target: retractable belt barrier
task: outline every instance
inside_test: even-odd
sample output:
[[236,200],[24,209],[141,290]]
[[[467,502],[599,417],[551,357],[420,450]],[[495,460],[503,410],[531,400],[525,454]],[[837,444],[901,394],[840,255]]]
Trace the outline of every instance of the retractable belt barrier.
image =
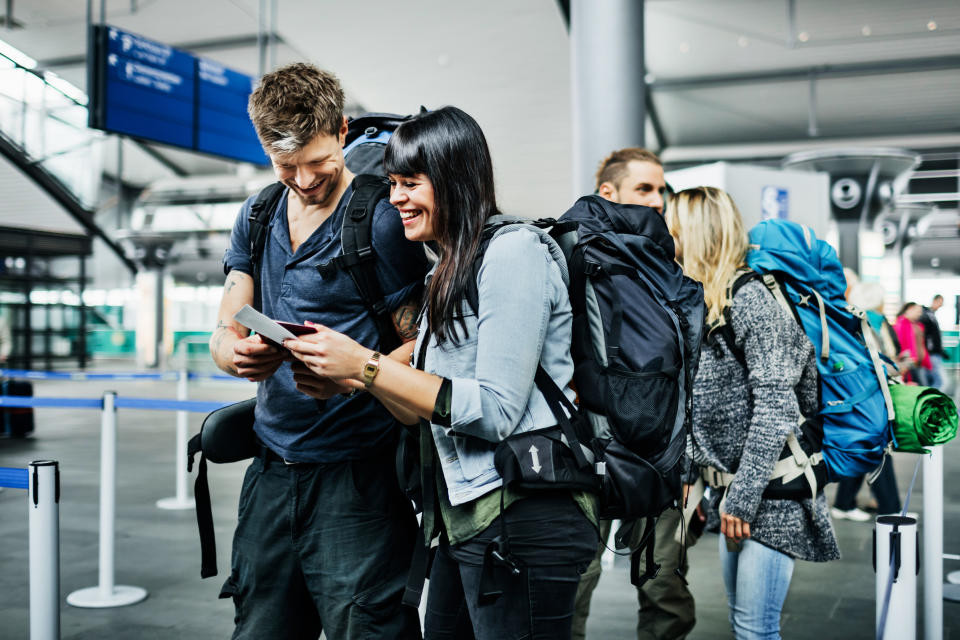
[[30,640],[60,640],[59,590],[60,586],[59,563],[59,466],[57,461],[33,461],[28,469],[14,468],[0,468],[0,487],[27,490],[29,533],[29,584]]
[[[245,380],[221,373],[194,372],[183,369],[176,371],[138,372],[73,372],[12,369],[0,369],[0,377],[6,377],[39,380],[86,382],[118,381],[123,382],[150,381],[177,381],[177,404],[170,400],[157,400],[117,397],[117,408],[177,411],[175,463],[174,474],[176,491],[174,496],[156,500],[156,507],[167,510],[179,510],[194,509],[194,500],[189,494],[189,487],[186,454],[188,439],[188,412],[208,413],[222,406],[211,403],[201,403],[189,404],[189,380],[204,380],[249,383]],[[90,404],[85,403],[86,399],[44,398],[31,405],[28,400],[10,399],[8,403],[0,406],[22,407],[100,408],[100,399],[89,399]],[[72,401],[78,404],[65,404]]]
[[[127,397],[118,397],[117,392],[108,391],[100,398],[13,396],[0,396],[0,407],[68,409],[72,408],[101,410],[101,464],[99,550],[99,581],[97,586],[74,591],[67,596],[67,603],[75,607],[102,608],[129,605],[142,601],[147,595],[147,591],[139,587],[114,584],[114,554],[116,465],[117,409],[128,409],[174,411],[178,412],[178,462],[184,476],[182,484],[185,492],[186,482],[187,412],[207,413],[231,403],[219,402]],[[54,580],[48,576],[34,580],[34,546],[31,542],[31,611],[33,607],[35,582],[47,589],[54,584],[52,595],[54,606],[58,607],[59,587],[59,573]],[[0,486],[27,488],[24,484],[25,470],[11,469],[0,469]],[[185,397],[187,380],[191,377],[185,370],[171,378],[166,374],[136,374],[136,379],[178,379],[178,396]],[[59,637],[59,608],[55,612],[55,629],[40,635],[33,635],[33,627],[46,628],[50,624],[35,621],[31,613],[31,640],[45,640]],[[30,373],[34,380],[41,374],[48,378],[78,380],[77,375],[52,372],[35,372],[0,370],[0,375],[23,374]],[[59,545],[56,554],[46,553],[46,557],[53,560],[55,571],[59,569]],[[86,380],[105,380],[102,374],[91,374]],[[130,379],[127,373],[109,379]],[[33,514],[31,510],[31,541],[33,534]],[[184,503],[185,495],[172,499]],[[37,489],[31,486],[31,493],[36,497]],[[194,378],[211,377],[198,374]],[[59,488],[55,494],[59,499]]]

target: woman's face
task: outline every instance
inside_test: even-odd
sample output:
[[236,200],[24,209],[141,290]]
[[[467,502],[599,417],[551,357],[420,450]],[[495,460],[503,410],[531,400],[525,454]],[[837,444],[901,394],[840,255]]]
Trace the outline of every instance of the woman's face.
[[918,305],[912,305],[905,311],[904,315],[910,320],[914,322],[918,322],[922,314],[922,308]]
[[419,173],[412,176],[389,175],[390,187],[390,203],[399,210],[404,229],[405,236],[408,240],[424,242],[435,240],[434,228],[435,202],[433,185],[427,174]]

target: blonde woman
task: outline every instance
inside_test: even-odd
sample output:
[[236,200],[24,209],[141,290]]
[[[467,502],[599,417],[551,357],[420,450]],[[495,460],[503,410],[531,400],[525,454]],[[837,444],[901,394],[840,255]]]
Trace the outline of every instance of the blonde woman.
[[[667,215],[667,224],[676,242],[677,255],[687,275],[703,283],[711,336],[703,350],[694,387],[692,459],[699,468],[712,467],[733,479],[711,507],[718,510],[721,524],[720,555],[733,632],[738,640],[779,638],[780,614],[790,584],[795,560],[828,561],[840,556],[822,489],[813,500],[775,500],[762,497],[772,471],[791,432],[799,436],[800,415],[813,416],[818,412],[818,384],[814,348],[795,320],[785,311],[757,278],[747,281],[730,300],[731,283],[745,267],[749,241],[739,211],[729,195],[719,189],[702,187],[680,191]],[[724,341],[715,339],[714,332],[729,317],[734,342],[744,356],[741,364]]]

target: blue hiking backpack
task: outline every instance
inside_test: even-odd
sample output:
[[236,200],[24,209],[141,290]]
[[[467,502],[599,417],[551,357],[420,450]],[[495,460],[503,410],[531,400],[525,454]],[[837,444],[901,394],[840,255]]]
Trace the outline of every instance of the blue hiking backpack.
[[764,283],[778,301],[793,315],[815,347],[820,384],[820,417],[823,428],[822,453],[826,465],[828,481],[835,481],[842,477],[859,477],[881,466],[888,448],[894,441],[892,426],[894,411],[888,385],[886,370],[877,351],[863,338],[869,331],[869,321],[865,312],[845,301],[846,282],[842,266],[833,247],[818,238],[809,227],[785,220],[767,220],[756,225],[749,233],[751,248],[747,255],[748,267],[761,276]]

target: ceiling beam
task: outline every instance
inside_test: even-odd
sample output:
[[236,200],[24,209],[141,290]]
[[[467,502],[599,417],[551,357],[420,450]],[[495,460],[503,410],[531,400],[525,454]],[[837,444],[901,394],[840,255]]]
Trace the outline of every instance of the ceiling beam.
[[809,81],[813,78],[819,79],[933,71],[960,69],[960,55],[941,56],[884,60],[852,63],[816,65],[812,66],[765,70],[750,72],[669,78],[656,78],[647,86],[656,91],[677,91],[738,85],[798,81]]
[[657,139],[657,152],[669,146],[669,141],[661,121],[655,104],[653,100],[652,92],[646,90],[645,95],[645,99],[647,115],[649,117]]
[[557,0],[558,6],[560,10],[566,26],[569,31],[570,21],[570,0]]
[[[250,34],[216,39],[210,39],[173,44],[169,45],[177,49],[197,53],[205,51],[238,49],[254,47],[258,46],[258,34]],[[75,55],[44,59],[37,62],[37,69],[52,69],[82,66],[86,64],[86,54]],[[267,34],[277,44],[286,44],[283,38],[277,33]]]

